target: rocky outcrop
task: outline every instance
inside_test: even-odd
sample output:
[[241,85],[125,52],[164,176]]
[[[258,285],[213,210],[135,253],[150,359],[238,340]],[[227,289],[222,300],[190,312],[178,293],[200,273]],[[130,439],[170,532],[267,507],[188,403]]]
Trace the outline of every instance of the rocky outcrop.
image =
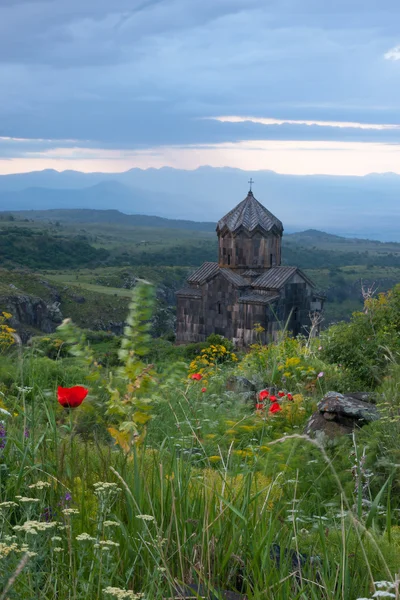
[[317,405],[317,410],[310,418],[306,426],[305,432],[309,435],[319,435],[323,434],[331,439],[341,435],[352,433],[354,429],[362,427],[366,424],[379,419],[379,413],[375,405],[370,402],[372,396],[367,393],[340,394],[332,391],[327,393]]
[[32,336],[32,330],[38,330],[44,333],[52,333],[62,321],[63,317],[58,302],[53,302],[47,303],[41,298],[29,295],[21,294],[11,294],[11,295],[0,297],[0,311],[4,311],[10,313],[12,317],[9,322],[12,327],[17,331],[23,342],[27,341]]

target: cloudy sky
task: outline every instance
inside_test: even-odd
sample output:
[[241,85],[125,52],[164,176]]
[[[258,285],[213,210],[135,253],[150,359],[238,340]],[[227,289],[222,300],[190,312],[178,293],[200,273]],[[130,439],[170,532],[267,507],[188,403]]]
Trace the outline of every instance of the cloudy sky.
[[252,170],[271,169],[281,173],[365,174],[371,172],[400,171],[400,2],[393,0],[0,0],[0,174],[47,168],[112,171],[163,166],[192,169],[200,165],[229,166]]

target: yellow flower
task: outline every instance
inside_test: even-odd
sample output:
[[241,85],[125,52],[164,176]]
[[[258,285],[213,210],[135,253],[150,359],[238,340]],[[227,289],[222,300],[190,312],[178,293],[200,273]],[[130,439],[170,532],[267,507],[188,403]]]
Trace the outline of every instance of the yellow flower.
[[207,439],[214,439],[216,436],[216,434],[206,434],[205,437]]
[[261,446],[260,445],[260,450],[264,452],[267,452],[271,450],[271,448],[267,446],[263,446],[265,445]]
[[233,429],[228,429],[226,432],[226,434],[231,435],[235,435],[238,433]]
[[221,461],[221,457],[217,455],[209,457],[209,461],[213,463],[217,463],[217,462]]

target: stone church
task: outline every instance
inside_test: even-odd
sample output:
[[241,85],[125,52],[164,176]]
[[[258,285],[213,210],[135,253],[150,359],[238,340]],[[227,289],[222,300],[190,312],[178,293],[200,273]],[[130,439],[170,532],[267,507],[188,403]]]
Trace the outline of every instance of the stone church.
[[311,315],[322,311],[324,298],[316,293],[314,284],[299,268],[281,265],[281,249],[283,229],[282,222],[257,201],[250,188],[248,196],[220,220],[216,227],[219,243],[219,254],[218,263],[206,262],[189,276],[186,287],[177,292],[177,343],[203,342],[211,334],[216,333],[232,340],[239,346],[247,346],[259,340],[261,335],[254,330],[260,324],[264,330],[260,340],[265,343],[276,338],[278,332],[284,327],[295,336],[302,333],[306,335],[311,325]]

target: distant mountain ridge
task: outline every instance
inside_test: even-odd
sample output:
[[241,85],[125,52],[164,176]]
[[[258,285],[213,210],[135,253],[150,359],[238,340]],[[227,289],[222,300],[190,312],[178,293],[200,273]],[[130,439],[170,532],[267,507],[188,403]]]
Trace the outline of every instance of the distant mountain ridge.
[[125,213],[155,215],[165,218],[206,222],[216,221],[244,198],[248,188],[247,181],[251,175],[255,182],[253,189],[256,198],[282,221],[286,230],[327,229],[333,234],[391,241],[400,241],[400,176],[392,173],[382,174],[371,174],[363,177],[309,176],[281,175],[271,171],[258,171],[252,172],[229,168],[201,167],[192,171],[168,168],[143,170],[134,169],[121,173],[83,173],[75,171],[58,172],[51,170],[13,175],[0,175],[0,210],[16,210],[68,208],[107,209],[113,208]]

